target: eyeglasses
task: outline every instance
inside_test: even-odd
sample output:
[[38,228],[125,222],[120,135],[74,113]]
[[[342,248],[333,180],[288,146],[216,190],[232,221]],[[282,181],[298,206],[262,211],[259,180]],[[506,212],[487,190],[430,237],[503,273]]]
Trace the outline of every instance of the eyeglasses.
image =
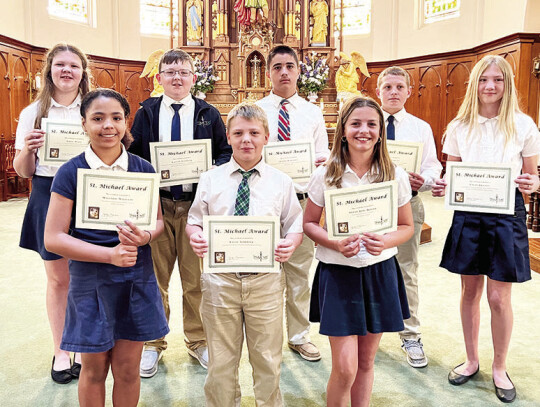
[[172,78],[177,74],[181,77],[186,78],[194,74],[190,70],[186,70],[182,69],[184,70],[168,70],[162,71],[159,73],[168,78]]

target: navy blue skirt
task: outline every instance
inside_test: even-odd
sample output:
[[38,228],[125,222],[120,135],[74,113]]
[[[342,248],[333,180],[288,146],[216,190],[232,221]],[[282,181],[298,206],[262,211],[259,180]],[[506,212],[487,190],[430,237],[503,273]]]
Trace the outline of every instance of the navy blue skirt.
[[485,275],[493,280],[504,282],[523,282],[531,279],[528,237],[526,223],[526,213],[523,198],[520,192],[516,190],[515,215],[508,215],[455,211],[452,223],[444,247],[440,266],[453,273],[464,275]]
[[19,246],[28,249],[38,252],[43,260],[57,260],[62,258],[62,257],[50,252],[45,249],[44,238],[44,231],[46,218],[51,194],[50,189],[54,177],[44,177],[34,175],[32,179],[32,191],[30,195],[22,226],[20,241]]
[[134,267],[122,268],[110,264],[70,261],[70,284],[63,336],[60,348],[67,351],[90,353],[104,352],[113,348],[117,340],[148,341],[165,336],[169,331],[161,298],[152,265],[150,246],[143,246],[139,248],[137,263]]
[[409,310],[403,278],[395,256],[385,261],[361,268],[319,262],[316,270],[311,297],[310,312],[310,322],[320,322],[320,333],[329,336],[367,335],[367,333],[398,332],[404,329],[403,320],[410,317]]

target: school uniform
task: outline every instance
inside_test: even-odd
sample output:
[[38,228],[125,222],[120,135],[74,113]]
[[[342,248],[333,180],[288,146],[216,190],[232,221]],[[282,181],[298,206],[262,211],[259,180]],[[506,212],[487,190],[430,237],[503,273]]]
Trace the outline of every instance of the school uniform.
[[[286,282],[286,317],[288,336],[288,342],[293,345],[300,345],[310,342],[309,333],[309,308],[310,290],[308,277],[314,254],[314,243],[304,234],[302,243],[296,250],[288,261],[283,265]],[[314,142],[315,158],[328,158],[329,154],[327,134],[323,115],[319,107],[305,100],[296,93],[288,99],[287,109],[290,117],[290,137],[291,141],[309,140]],[[283,98],[271,92],[268,96],[256,102],[266,113],[269,126],[270,142],[278,141],[278,126],[280,105]],[[294,184],[298,199],[304,210],[307,202],[307,182]]]
[[[403,275],[411,317],[404,321],[405,329],[399,333],[402,340],[420,340],[420,321],[418,315],[419,300],[418,289],[418,253],[422,228],[425,218],[424,206],[417,191],[413,191],[410,203],[413,215],[414,229],[414,234],[408,241],[398,246],[398,253],[396,257]],[[424,184],[420,187],[419,192],[431,190],[436,180],[440,177],[442,166],[438,160],[433,134],[429,124],[409,113],[404,108],[392,115],[395,129],[395,140],[400,141],[419,142],[423,143],[423,150],[420,169],[420,174],[424,179]],[[386,127],[388,125],[388,119],[391,115],[383,110]]]
[[[57,260],[62,257],[47,251],[44,244],[44,231],[45,223],[50,197],[50,189],[53,178],[59,167],[40,164],[39,158],[36,158],[36,167],[35,172],[32,178],[32,190],[24,217],[23,221],[19,246],[39,253],[43,260]],[[21,111],[16,132],[15,150],[22,150],[25,145],[25,137],[30,130],[34,129],[34,123],[38,113],[39,106],[39,102],[34,102]],[[81,98],[80,95],[68,106],[61,105],[51,98],[51,104],[48,112],[47,117],[51,119],[58,119],[81,122],[80,109]]]
[[[209,352],[208,374],[205,384],[206,406],[226,407],[239,405],[241,396],[238,375],[238,364],[241,356],[245,327],[245,334],[249,352],[249,359],[253,369],[255,401],[257,406],[282,406],[282,400],[279,387],[280,365],[282,358],[283,318],[283,286],[281,273],[256,273],[242,278],[233,273],[202,273],[202,298],[201,311]],[[250,192],[248,216],[279,216],[281,225],[281,236],[302,232],[302,210],[295,193],[292,181],[287,175],[260,161],[248,181]],[[202,226],[203,215],[220,215],[233,216],[237,192],[242,176],[238,171],[240,167],[233,157],[230,162],[202,174],[194,202],[189,212],[188,224]]]
[[[131,267],[118,267],[111,264],[69,260],[70,281],[64,329],[60,348],[67,351],[90,353],[104,352],[113,348],[117,340],[145,341],[161,337],[169,331],[153,270],[150,245],[139,246],[136,264]],[[52,184],[51,191],[59,194],[73,201],[73,208],[69,234],[78,239],[101,246],[114,247],[119,243],[118,232],[75,228],[75,214],[77,190],[77,168],[138,172],[154,172],[152,166],[147,162],[123,150],[121,156],[110,167],[104,164],[89,146],[85,152],[75,157],[60,167]]]
[[[515,211],[513,215],[492,214],[455,211],[452,223],[444,247],[440,266],[451,272],[463,275],[485,275],[493,280],[505,282],[523,282],[531,279],[529,257],[528,235],[526,225],[526,213],[522,195],[516,187]],[[513,180],[521,173],[523,158],[534,156],[540,154],[540,134],[533,120],[523,113],[516,113],[515,123],[516,131],[515,137],[505,145],[505,136],[498,128],[499,121],[498,117],[490,119],[480,116],[470,135],[468,126],[462,123],[450,123],[443,149],[446,154],[461,158],[462,163],[503,163],[511,165]]]
[[[312,291],[310,317],[311,322],[320,322],[320,334],[331,336],[365,335],[369,333],[395,332],[403,330],[403,320],[409,318],[409,313],[403,278],[395,257],[398,251],[396,247],[383,250],[379,256],[370,255],[362,245],[357,255],[347,258],[337,251],[318,244],[315,256],[319,263],[317,267]],[[337,188],[328,186],[325,181],[326,167],[320,166],[312,175],[308,189],[309,198],[315,205],[325,208],[324,191]],[[395,179],[398,183],[398,207],[405,205],[411,200],[411,189],[407,174],[401,167],[395,167]],[[367,173],[361,178],[347,165],[342,178],[342,188],[350,187],[372,183],[374,174]]]

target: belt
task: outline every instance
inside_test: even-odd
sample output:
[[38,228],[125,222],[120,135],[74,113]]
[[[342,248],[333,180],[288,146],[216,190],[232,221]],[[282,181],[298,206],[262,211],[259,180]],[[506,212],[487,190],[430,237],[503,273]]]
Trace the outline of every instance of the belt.
[[179,197],[175,199],[171,193],[170,191],[160,189],[159,193],[160,197],[174,201],[192,201],[194,196],[193,197],[193,192],[182,192]]
[[261,273],[254,272],[256,273],[248,272],[237,272],[235,274],[237,278],[242,279],[247,277],[259,275]]
[[418,191],[412,191],[412,197],[414,197],[418,195]]
[[297,197],[300,201],[308,198],[308,193],[296,193]]

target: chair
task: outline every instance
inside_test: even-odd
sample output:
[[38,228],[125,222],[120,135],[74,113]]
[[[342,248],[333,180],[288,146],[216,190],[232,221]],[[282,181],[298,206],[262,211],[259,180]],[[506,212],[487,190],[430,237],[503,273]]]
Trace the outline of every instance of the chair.
[[13,167],[13,162],[15,155],[15,140],[0,140],[0,167],[2,179],[2,201],[17,197],[28,197],[30,190],[29,180],[27,179],[20,178]]

